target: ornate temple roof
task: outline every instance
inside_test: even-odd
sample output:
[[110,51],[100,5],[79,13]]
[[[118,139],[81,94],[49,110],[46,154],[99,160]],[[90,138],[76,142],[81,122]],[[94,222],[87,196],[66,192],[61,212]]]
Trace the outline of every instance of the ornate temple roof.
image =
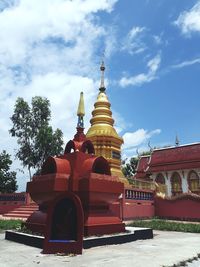
[[137,168],[137,172],[142,172],[146,171],[147,167],[148,167],[148,163],[150,158],[150,156],[142,156],[139,161],[138,164]]
[[151,159],[150,159],[148,172],[152,172],[165,171],[183,169],[187,169],[200,167],[200,143],[195,143],[197,144],[192,144],[175,147],[173,147],[162,149],[155,150],[152,152]]
[[145,178],[147,174],[168,171],[173,171],[178,170],[189,169],[200,168],[200,143],[194,143],[196,144],[191,144],[173,147],[158,149],[153,150],[151,156],[147,156],[141,157],[138,163],[136,176],[136,179]]

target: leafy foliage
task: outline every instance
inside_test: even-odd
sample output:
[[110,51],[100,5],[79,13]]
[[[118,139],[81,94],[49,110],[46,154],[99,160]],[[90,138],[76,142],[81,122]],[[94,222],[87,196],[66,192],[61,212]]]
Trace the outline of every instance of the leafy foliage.
[[0,220],[0,231],[2,230],[6,230],[17,229],[21,228],[21,225],[22,221],[20,220]]
[[0,155],[0,193],[12,193],[16,191],[18,187],[17,185],[16,178],[16,172],[12,171],[10,171],[11,163],[12,165],[12,159],[11,161],[10,156],[4,149],[3,151]]
[[136,170],[139,158],[137,157],[132,157],[129,162],[126,163],[126,161],[124,161],[122,167],[122,171],[125,176],[125,177],[129,177],[134,175],[136,172]]
[[19,144],[19,148],[15,156],[22,162],[23,166],[28,168],[30,176],[31,178],[31,168],[35,169],[37,173],[39,173],[42,165],[48,156],[52,156],[60,154],[63,150],[63,135],[60,129],[53,130],[49,123],[51,117],[50,104],[49,100],[47,98],[43,98],[38,96],[32,98],[31,108],[28,104],[23,98],[18,98],[15,105],[13,114],[11,118],[13,125],[9,132],[10,132],[12,136],[17,137],[17,143]]
[[151,228],[155,230],[176,231],[183,232],[200,233],[200,224],[188,223],[175,222],[167,220],[155,219],[154,219],[146,221],[147,220],[136,220],[129,224],[129,226],[140,227],[147,227]]

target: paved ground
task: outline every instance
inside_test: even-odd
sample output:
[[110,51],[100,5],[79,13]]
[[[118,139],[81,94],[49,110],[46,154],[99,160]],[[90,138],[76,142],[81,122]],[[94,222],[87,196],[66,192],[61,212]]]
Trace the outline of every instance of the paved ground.
[[[51,267],[59,266],[60,267],[64,266],[75,267],[119,267],[133,266],[136,267],[148,267],[169,266],[179,262],[193,257],[200,253],[200,234],[195,234],[175,232],[154,231],[154,239],[137,241],[120,245],[114,245],[92,248],[83,251],[83,255],[73,256],[68,256],[46,255],[40,254],[41,250],[36,248],[31,247],[5,240],[4,239],[4,234],[0,234],[0,267],[5,267],[26,266],[30,267],[34,266]],[[200,263],[196,261],[190,266],[200,267]]]

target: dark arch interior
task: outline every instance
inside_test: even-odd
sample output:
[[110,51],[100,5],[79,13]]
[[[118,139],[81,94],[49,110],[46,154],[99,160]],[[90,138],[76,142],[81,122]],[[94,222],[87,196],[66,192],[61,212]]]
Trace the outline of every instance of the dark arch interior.
[[77,240],[77,216],[75,202],[68,198],[65,198],[61,200],[56,204],[53,214],[51,232],[51,240]]
[[71,139],[66,145],[64,154],[72,153],[75,152],[75,146],[73,141]]
[[95,173],[102,174],[111,175],[109,163],[103,158],[101,157],[102,158],[97,158],[94,163],[93,166],[92,171]]
[[156,178],[156,182],[161,184],[165,184],[165,179],[163,175],[162,174],[158,174]]
[[52,173],[56,173],[56,164],[53,158],[49,157],[51,158],[48,158],[45,162],[42,167],[41,174],[43,175]]
[[82,152],[90,154],[95,154],[94,147],[91,141],[87,140],[89,141],[84,142],[82,146]]

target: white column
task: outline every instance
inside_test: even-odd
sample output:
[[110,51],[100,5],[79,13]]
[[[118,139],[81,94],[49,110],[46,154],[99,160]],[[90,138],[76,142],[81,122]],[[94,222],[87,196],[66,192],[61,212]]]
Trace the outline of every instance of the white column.
[[171,187],[171,182],[170,177],[171,179],[171,174],[167,172],[162,174],[164,175],[165,178],[165,182],[167,187],[167,196],[171,197],[172,196]]
[[182,185],[182,189],[183,193],[187,193],[188,191],[188,183],[187,179],[188,171],[186,170],[182,170],[184,171],[179,171],[179,173],[181,177]]

